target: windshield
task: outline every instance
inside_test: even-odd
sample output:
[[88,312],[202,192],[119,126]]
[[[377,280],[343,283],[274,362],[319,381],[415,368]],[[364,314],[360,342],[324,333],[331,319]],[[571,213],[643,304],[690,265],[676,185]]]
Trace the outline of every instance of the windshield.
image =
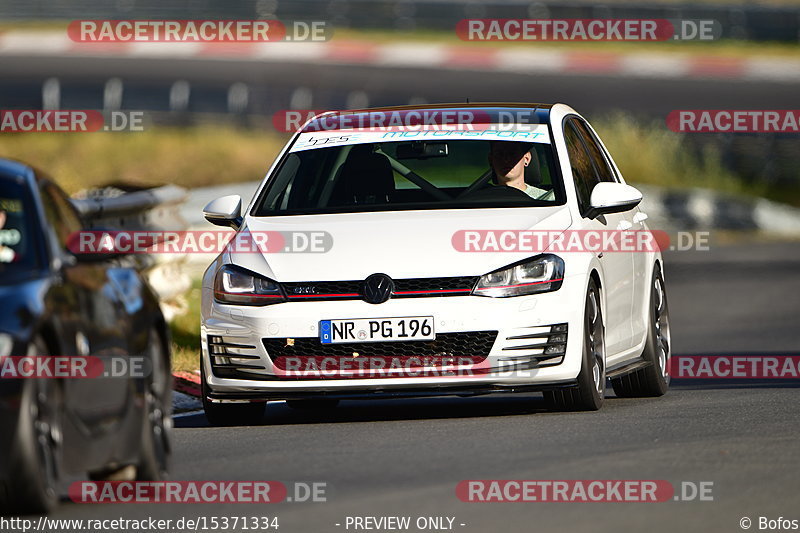
[[9,272],[24,271],[37,268],[40,264],[39,259],[39,254],[34,236],[30,230],[36,226],[32,223],[34,219],[29,198],[23,185],[4,177],[0,176],[0,285],[10,277],[3,275]]
[[546,125],[537,125],[534,132],[501,131],[490,126],[482,131],[439,131],[407,132],[343,130],[320,133],[301,133],[263,191],[252,212],[256,216],[397,210],[417,210],[483,207],[528,207],[560,205],[565,203],[564,189],[554,159]]

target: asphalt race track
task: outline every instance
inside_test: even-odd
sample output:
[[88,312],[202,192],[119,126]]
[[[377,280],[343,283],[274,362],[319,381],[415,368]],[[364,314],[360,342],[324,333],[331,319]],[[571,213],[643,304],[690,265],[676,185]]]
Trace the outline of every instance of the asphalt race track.
[[[395,400],[369,403],[347,402],[328,414],[296,412],[281,404],[272,405],[260,427],[209,428],[202,413],[176,418],[173,480],[277,480],[287,484],[298,481],[327,483],[327,503],[284,503],[269,505],[94,505],[65,502],[53,518],[117,518],[255,515],[278,516],[281,532],[344,532],[346,516],[394,516],[454,516],[454,530],[463,532],[636,531],[741,531],[740,518],[751,517],[756,531],[759,517],[800,519],[800,444],[796,441],[800,418],[797,397],[800,381],[681,380],[662,399],[616,399],[611,392],[603,409],[596,413],[552,413],[544,410],[539,396],[489,396],[466,399]],[[800,243],[752,241],[703,251],[667,253],[666,270],[675,354],[765,354],[800,355]],[[678,490],[683,482],[713,482],[713,501],[672,501],[658,503],[463,503],[455,496],[456,483],[469,479],[666,479]]]
[[299,86],[309,89],[313,98],[308,107],[316,109],[345,109],[349,93],[363,90],[372,106],[406,104],[412,99],[430,102],[497,101],[524,102],[566,102],[577,110],[590,115],[617,109],[662,118],[674,109],[792,109],[797,103],[797,83],[769,81],[736,81],[720,79],[655,79],[537,73],[533,64],[530,73],[489,73],[470,70],[448,70],[312,64],[261,61],[192,59],[183,61],[134,57],[112,58],[8,56],[2,58],[4,77],[0,96],[7,106],[35,108],[41,105],[41,87],[44,80],[53,77],[60,79],[62,109],[103,108],[103,86],[108,79],[118,76],[125,84],[124,109],[169,110],[169,87],[177,80],[186,80],[192,87],[191,111],[226,112],[228,86],[237,81],[251,86],[250,108],[255,112],[269,114],[288,108],[293,91]]

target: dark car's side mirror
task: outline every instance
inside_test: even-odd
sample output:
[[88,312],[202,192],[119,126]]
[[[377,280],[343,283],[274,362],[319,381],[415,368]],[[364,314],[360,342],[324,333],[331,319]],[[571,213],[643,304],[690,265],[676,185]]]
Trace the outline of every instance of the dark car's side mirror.
[[642,195],[640,191],[633,187],[622,183],[614,182],[603,182],[596,184],[591,193],[590,202],[590,207],[586,214],[587,218],[595,218],[600,215],[627,211],[637,206],[642,200]]
[[215,225],[225,227],[231,227],[238,230],[242,223],[241,208],[242,200],[239,195],[230,195],[215,199],[206,205],[203,211],[204,216],[206,220]]

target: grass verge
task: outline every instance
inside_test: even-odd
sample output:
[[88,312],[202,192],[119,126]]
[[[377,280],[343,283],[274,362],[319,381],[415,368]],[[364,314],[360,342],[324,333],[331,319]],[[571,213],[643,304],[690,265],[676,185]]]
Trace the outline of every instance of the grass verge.
[[185,314],[175,317],[170,323],[172,338],[172,365],[173,371],[187,371],[191,372],[199,369],[200,339],[201,282],[198,277],[193,282],[191,288],[185,296],[188,304],[187,310]]
[[755,196],[768,196],[770,192],[765,185],[745,180],[723,166],[721,153],[712,146],[705,148],[698,156],[684,146],[685,136],[669,131],[662,122],[654,121],[647,122],[639,121],[627,114],[615,113],[591,121],[593,126],[614,158],[626,181],[634,185],[638,183],[671,188],[700,187],[727,193]]
[[173,184],[189,188],[261,179],[269,165],[286,140],[285,136],[266,131],[217,126],[198,126],[189,128],[153,127],[144,132],[126,133],[99,132],[93,133],[26,133],[0,134],[0,157],[10,157],[36,166],[51,175],[70,194],[82,189],[120,182],[143,186]]

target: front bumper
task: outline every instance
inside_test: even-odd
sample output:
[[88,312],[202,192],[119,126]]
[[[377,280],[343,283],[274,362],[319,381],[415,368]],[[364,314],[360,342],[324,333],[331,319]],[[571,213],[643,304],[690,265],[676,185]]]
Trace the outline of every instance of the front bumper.
[[[375,306],[359,300],[337,301],[289,302],[261,307],[229,305],[214,302],[210,289],[204,288],[201,331],[202,363],[210,400],[218,402],[324,397],[347,398],[369,398],[379,396],[471,395],[498,392],[533,391],[573,386],[581,366],[583,304],[586,282],[579,276],[566,278],[560,289],[550,293],[508,298],[465,296],[394,299]],[[398,343],[370,343],[372,353],[380,353],[380,345],[386,345],[386,356],[396,355],[406,363],[419,345],[420,356],[408,366],[379,370],[354,364],[329,371],[305,367],[298,371],[288,371],[276,356],[291,354],[321,360],[331,348],[330,355],[342,358],[342,349],[359,346],[321,345],[318,340],[319,321],[340,318],[379,318],[433,315],[438,344]],[[544,357],[545,345],[554,338],[556,328],[567,337],[562,355]],[[464,346],[457,346],[459,339],[468,339]],[[442,355],[438,360],[425,357]]]

